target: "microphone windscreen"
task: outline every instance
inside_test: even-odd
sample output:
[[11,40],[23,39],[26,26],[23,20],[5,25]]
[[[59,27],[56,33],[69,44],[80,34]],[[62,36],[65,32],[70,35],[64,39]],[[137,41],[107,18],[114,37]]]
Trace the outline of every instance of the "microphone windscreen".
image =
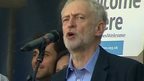
[[52,31],[46,34],[45,35],[38,38],[27,43],[22,47],[19,49],[22,51],[31,51],[35,48],[38,48],[42,46],[43,47],[44,47],[48,44],[53,42],[57,42],[58,41],[60,37],[59,36],[59,32],[55,30]]
[[44,36],[45,39],[48,39],[46,38],[50,39],[50,41],[54,42],[58,41],[60,37],[59,33],[60,32],[56,30],[52,30],[51,32],[45,35]]

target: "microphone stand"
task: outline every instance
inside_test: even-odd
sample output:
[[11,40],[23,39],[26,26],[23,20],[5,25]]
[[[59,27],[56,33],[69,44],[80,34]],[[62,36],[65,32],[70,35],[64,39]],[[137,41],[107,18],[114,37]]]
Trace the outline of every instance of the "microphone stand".
[[38,55],[36,67],[34,71],[33,72],[32,77],[32,81],[36,81],[36,75],[38,71],[38,69],[43,60],[44,56],[44,55],[46,44],[45,40],[44,42],[42,42],[38,49],[39,49],[39,55]]

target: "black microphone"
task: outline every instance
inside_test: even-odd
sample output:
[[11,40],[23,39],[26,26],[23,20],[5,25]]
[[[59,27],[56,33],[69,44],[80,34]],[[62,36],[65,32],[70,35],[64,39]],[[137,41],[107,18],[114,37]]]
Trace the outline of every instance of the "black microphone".
[[22,51],[31,51],[36,48],[40,47],[41,44],[46,44],[46,45],[50,43],[58,41],[59,37],[59,32],[55,30],[51,31],[50,33],[48,33],[41,37],[32,41],[31,41],[23,46],[23,47],[19,49]]

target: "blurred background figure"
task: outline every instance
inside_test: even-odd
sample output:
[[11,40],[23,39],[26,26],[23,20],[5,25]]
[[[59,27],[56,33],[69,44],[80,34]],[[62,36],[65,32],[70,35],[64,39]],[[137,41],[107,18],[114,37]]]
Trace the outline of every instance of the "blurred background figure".
[[1,74],[0,75],[0,81],[9,81],[7,77]]
[[[52,75],[55,73],[56,65],[58,58],[60,58],[62,53],[60,53],[64,50],[66,50],[65,46],[64,45],[62,37],[60,37],[60,38],[57,42],[48,44],[45,49],[44,52],[44,56],[43,60],[38,69],[36,76],[36,80],[41,81],[50,81],[51,74]],[[40,54],[39,51],[38,47],[37,49],[36,47],[33,51],[32,63],[32,67],[33,71],[35,71],[35,67],[36,69],[38,55]],[[35,38],[41,37],[39,36]]]
[[58,72],[63,69],[67,67],[69,60],[69,56],[70,58],[68,50],[65,50],[63,53],[62,51],[63,55],[61,54],[62,55],[57,62],[56,68],[56,72]]

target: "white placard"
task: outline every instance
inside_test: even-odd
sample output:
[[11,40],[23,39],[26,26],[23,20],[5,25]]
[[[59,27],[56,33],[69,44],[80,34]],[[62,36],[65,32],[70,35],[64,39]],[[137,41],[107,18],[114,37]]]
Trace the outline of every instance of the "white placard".
[[106,7],[106,9],[108,13],[108,18],[107,29],[104,34],[102,38],[102,42],[101,45],[108,51],[115,54],[125,56],[136,56],[140,54],[144,48],[144,0],[95,0],[97,1]]

